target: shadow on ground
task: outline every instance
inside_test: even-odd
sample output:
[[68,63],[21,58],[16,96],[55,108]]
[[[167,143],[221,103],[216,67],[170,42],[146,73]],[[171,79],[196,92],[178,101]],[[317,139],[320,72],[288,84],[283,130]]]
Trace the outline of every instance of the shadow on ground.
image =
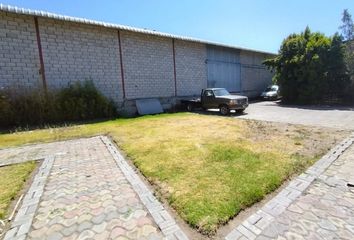
[[[270,101],[266,103],[263,102],[263,106],[276,106],[284,108],[292,108],[308,110],[322,110],[326,111],[330,110],[349,111],[354,111],[354,106],[334,105],[302,105],[288,104],[284,103],[280,100],[276,101]],[[262,101],[258,101],[254,103],[257,103]]]
[[197,114],[206,115],[220,116],[225,117],[234,117],[247,115],[247,113],[246,112],[240,113],[234,112],[236,111],[231,111],[230,114],[226,115],[222,115],[219,111],[218,109],[210,109],[206,110],[193,110],[192,112]]

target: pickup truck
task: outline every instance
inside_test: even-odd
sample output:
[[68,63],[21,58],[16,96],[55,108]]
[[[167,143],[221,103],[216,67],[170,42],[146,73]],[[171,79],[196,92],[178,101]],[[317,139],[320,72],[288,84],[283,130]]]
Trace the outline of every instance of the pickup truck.
[[231,95],[226,89],[222,88],[209,88],[205,89],[202,89],[200,98],[196,98],[189,100],[181,100],[181,103],[185,105],[188,111],[192,111],[196,108],[209,109],[213,109],[218,108],[222,115],[226,115],[230,113],[230,110],[234,110],[238,113],[242,113],[248,106],[248,98],[245,96],[235,95]]

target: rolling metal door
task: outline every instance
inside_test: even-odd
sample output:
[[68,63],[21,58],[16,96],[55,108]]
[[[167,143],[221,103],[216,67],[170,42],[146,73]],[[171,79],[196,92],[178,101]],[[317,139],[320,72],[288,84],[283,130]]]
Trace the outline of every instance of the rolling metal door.
[[241,77],[240,56],[240,52],[236,50],[212,46],[207,46],[207,67],[208,87],[221,87],[226,89],[231,92],[239,92],[241,89]]

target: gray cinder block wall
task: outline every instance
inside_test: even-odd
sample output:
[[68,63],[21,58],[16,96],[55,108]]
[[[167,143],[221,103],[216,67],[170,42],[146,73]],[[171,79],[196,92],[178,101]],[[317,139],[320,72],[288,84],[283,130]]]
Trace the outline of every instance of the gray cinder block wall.
[[20,16],[16,14],[0,12],[0,87],[5,88],[9,87],[14,88],[36,88],[41,87],[41,79],[39,72],[40,67],[38,50],[35,27],[33,17],[29,16]]
[[[207,43],[191,40],[185,40],[178,37],[160,35],[152,33],[141,33],[137,31],[110,26],[102,26],[98,23],[87,23],[81,20],[54,17],[36,16],[26,13],[22,14],[5,11],[0,11],[0,88],[43,88],[43,75],[48,89],[61,88],[75,81],[92,80],[100,91],[106,96],[114,100],[120,110],[127,110],[131,114],[135,112],[135,99],[144,98],[159,98],[165,108],[171,107],[182,97],[198,96],[202,88],[207,88]],[[255,51],[241,50],[240,61],[241,66],[242,92],[250,96],[255,95],[270,83],[271,75],[261,64],[266,55]],[[41,46],[43,59],[44,71],[41,70],[39,42]],[[35,17],[38,19],[38,26],[39,40],[36,33]]]
[[123,98],[122,89],[122,83],[120,69],[119,48],[117,34],[117,30],[82,24],[49,19],[39,18],[39,26],[44,62],[45,73],[47,84],[49,89],[65,87],[70,83],[77,81],[90,80],[94,81],[96,87],[108,97],[112,99],[116,102],[122,102]]
[[202,89],[207,87],[207,81],[206,54],[206,48],[205,44],[187,42],[185,41],[176,40],[175,43],[176,67],[177,92],[177,96],[192,96],[199,95]]
[[145,34],[126,32],[122,32],[122,46],[123,64],[125,79],[126,98],[129,100],[141,98],[157,97],[160,98],[174,96],[173,57],[172,40],[167,38],[152,36],[146,36]]
[[272,78],[273,74],[264,66],[263,67],[262,63],[265,59],[273,56],[265,54],[247,51],[241,51],[240,55],[241,71],[241,78],[242,92],[249,97],[257,97],[266,87],[272,83]]

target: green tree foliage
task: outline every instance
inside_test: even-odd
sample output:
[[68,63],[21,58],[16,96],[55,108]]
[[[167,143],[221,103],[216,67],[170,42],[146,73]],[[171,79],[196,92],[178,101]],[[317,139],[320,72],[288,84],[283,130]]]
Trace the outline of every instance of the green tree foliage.
[[343,24],[339,27],[342,32],[342,36],[345,41],[349,41],[354,39],[354,26],[351,15],[348,10],[349,9],[345,9],[343,12],[342,21]]
[[346,62],[349,73],[354,83],[354,26],[353,21],[351,15],[347,9],[346,8],[343,12],[342,21],[342,25],[339,27],[341,31],[341,35],[346,43],[348,49],[346,57]]
[[347,53],[345,44],[343,44],[342,37],[336,33],[331,40],[331,45],[328,52],[327,59],[327,69],[328,67],[327,79],[329,88],[327,91],[328,94],[332,94],[332,97],[343,97],[350,84],[348,70],[346,63],[346,57]]
[[275,72],[274,81],[280,85],[283,102],[304,104],[313,103],[320,103],[329,97],[339,97],[343,92],[343,90],[348,83],[348,79],[346,67],[344,62],[345,52],[345,47],[342,43],[341,37],[337,34],[332,37],[326,37],[324,34],[316,32],[312,33],[308,26],[303,33],[297,34],[292,34],[284,40],[277,56],[271,59],[268,59],[263,63]]

